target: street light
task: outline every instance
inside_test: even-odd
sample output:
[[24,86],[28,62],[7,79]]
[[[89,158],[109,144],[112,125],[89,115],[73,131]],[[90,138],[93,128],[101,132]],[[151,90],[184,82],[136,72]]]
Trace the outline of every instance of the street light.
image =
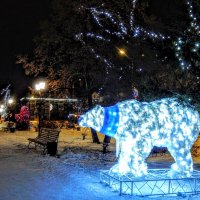
[[132,86],[132,91],[134,98],[137,98],[138,96],[138,91],[136,87],[135,86],[135,79],[134,81],[135,77],[135,70],[134,72],[135,68],[133,63],[133,59],[129,57],[125,48],[117,48],[118,55],[121,57],[126,57],[129,61],[130,59],[131,64],[131,68],[132,72],[131,71],[132,75],[132,83],[131,88]]
[[126,50],[123,48],[117,48],[118,54],[123,57],[128,57]]
[[5,110],[5,109],[4,105],[0,105],[0,114],[2,114]]
[[8,98],[8,104],[10,105],[14,103],[14,101],[11,97],[9,100]]
[[42,91],[44,91],[46,86],[46,83],[42,81],[38,83],[35,85],[36,92],[37,90],[38,92],[40,97],[38,111],[38,119],[39,117],[38,121],[39,119],[38,128],[39,133],[42,125],[43,118],[42,113],[42,101],[41,103],[42,97]]
[[35,89],[40,92],[45,89],[46,83],[44,82],[40,82],[35,85]]

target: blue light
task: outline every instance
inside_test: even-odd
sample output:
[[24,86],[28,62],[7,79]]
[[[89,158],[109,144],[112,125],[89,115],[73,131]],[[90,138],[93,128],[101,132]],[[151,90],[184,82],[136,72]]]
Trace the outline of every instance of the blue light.
[[116,133],[118,128],[119,122],[119,111],[118,106],[114,105],[116,106],[106,107],[104,109],[104,122],[102,127],[100,131],[100,132],[106,135],[113,137]]

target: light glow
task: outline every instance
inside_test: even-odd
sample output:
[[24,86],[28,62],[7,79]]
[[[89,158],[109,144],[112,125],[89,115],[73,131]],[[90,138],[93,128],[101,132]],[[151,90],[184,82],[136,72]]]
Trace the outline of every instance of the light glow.
[[45,82],[40,82],[35,85],[35,89],[38,91],[46,89],[45,88],[45,84],[46,86]]

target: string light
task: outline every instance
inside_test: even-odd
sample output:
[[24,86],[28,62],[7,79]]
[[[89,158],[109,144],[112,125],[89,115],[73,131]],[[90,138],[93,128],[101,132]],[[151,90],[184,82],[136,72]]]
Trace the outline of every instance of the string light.
[[127,29],[122,21],[121,21],[118,23],[114,18],[111,13],[107,12],[109,11],[98,10],[95,8],[91,8],[90,10],[92,14],[94,19],[99,26],[103,28],[104,28],[103,24],[101,22],[101,16],[103,16],[109,19],[113,25],[114,23],[115,27],[116,25],[118,29],[117,33],[116,31],[113,32],[108,29],[105,28],[104,31],[109,34],[112,35],[116,35],[118,37],[122,37],[120,38],[124,39],[124,35],[127,35]]
[[[197,18],[195,16],[193,12],[193,8],[192,3],[191,1],[187,1],[187,3],[188,13],[191,20],[189,27],[184,31],[183,36],[174,41],[175,53],[175,55],[177,58],[181,67],[183,70],[187,70],[191,68],[192,64],[192,60],[188,56],[184,55],[185,51],[184,48],[186,48],[191,52],[193,53],[193,56],[199,57],[200,41],[198,41],[195,40],[197,39],[199,40],[200,36],[200,28],[197,22]],[[196,65],[194,61],[193,64],[194,66],[195,64],[198,68],[199,63],[197,61]],[[189,45],[190,47],[190,48],[188,47]]]
[[[111,35],[115,35],[124,39],[127,34],[128,36],[128,27],[122,22],[121,17],[115,17],[109,12],[104,10],[100,10],[96,8],[91,8],[90,10],[93,17],[98,26],[106,29],[103,30],[107,33]],[[161,39],[161,40],[165,39],[169,39],[170,37],[160,33],[156,33],[152,31],[148,31],[143,28],[135,23],[134,22],[134,13],[137,1],[138,0],[133,0],[132,3],[132,7],[130,15],[130,28],[131,36],[138,37],[142,34],[147,37],[153,39]],[[105,17],[108,18],[113,25],[117,26],[118,30],[117,32],[115,31],[112,32],[111,30],[105,28],[102,22]]]
[[102,36],[94,33],[88,33],[85,35],[89,38],[94,38],[98,40],[109,42],[110,42],[110,39],[106,39]]

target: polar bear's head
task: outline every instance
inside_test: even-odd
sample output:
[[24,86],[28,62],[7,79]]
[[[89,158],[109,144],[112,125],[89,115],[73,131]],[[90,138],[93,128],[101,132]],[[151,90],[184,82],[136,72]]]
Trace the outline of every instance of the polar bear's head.
[[83,127],[90,127],[96,130],[96,131],[100,131],[103,125],[104,121],[104,108],[102,106],[98,105],[96,106],[90,110],[85,113],[86,114],[81,115],[78,121],[79,125]]

